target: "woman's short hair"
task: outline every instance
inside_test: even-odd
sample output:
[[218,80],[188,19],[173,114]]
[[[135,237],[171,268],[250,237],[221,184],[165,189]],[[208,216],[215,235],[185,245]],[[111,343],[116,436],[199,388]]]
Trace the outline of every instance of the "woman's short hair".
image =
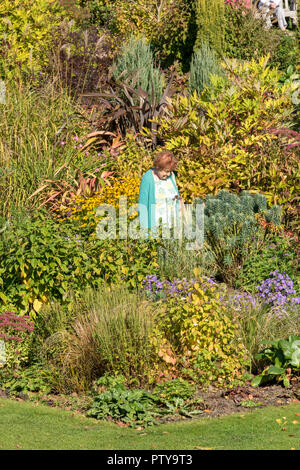
[[156,156],[154,160],[153,166],[158,170],[167,169],[174,170],[177,164],[177,160],[172,152],[168,150],[164,150],[159,153]]

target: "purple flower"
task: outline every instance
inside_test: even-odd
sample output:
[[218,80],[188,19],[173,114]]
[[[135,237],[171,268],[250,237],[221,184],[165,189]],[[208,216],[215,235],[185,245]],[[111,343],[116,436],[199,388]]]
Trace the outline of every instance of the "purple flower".
[[259,296],[263,299],[265,303],[273,307],[280,307],[285,305],[287,307],[295,304],[294,300],[296,292],[293,288],[293,282],[286,273],[279,273],[278,269],[269,274],[270,278],[267,279],[260,282],[256,287]]

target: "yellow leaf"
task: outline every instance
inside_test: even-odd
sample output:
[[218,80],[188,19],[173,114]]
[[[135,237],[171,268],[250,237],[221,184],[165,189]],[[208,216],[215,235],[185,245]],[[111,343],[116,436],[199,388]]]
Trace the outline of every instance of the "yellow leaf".
[[42,301],[41,303],[38,299],[35,299],[33,303],[33,307],[36,312],[38,312],[40,309],[42,305]]

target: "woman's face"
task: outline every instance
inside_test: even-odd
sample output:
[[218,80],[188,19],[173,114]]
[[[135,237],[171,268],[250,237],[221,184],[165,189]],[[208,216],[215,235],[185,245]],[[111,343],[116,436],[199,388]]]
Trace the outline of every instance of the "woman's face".
[[155,169],[155,172],[160,179],[164,180],[168,178],[171,174],[172,170],[170,169]]

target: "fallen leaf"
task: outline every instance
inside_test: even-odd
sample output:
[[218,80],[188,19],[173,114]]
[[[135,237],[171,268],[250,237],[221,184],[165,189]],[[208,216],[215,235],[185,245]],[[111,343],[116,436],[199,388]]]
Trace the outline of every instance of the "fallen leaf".
[[156,449],[157,447],[158,446],[154,445],[153,444],[152,449]]
[[286,428],[282,428],[282,431],[286,431]]
[[280,419],[276,419],[276,422],[279,424],[281,424],[282,420]]
[[294,437],[296,435],[294,434],[289,434],[289,437]]
[[168,434],[170,433],[165,431],[163,432],[161,433],[163,434]]
[[291,422],[294,424],[298,424],[298,422],[299,421],[295,420]]
[[139,431],[143,429],[143,427],[141,426],[140,426],[135,429]]
[[146,436],[147,434],[148,433],[144,433],[140,434],[140,436]]
[[209,413],[212,411],[208,409],[205,409],[204,412]]
[[194,449],[201,450],[214,450],[214,448],[208,448],[197,446],[195,446]]

